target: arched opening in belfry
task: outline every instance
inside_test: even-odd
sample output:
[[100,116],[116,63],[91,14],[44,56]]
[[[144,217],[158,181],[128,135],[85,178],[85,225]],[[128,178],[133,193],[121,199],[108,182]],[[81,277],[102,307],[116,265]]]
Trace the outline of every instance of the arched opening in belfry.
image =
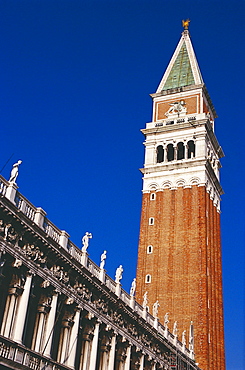
[[162,145],[159,145],[157,148],[157,163],[162,163],[164,160],[164,150]]
[[190,140],[190,142],[189,140],[187,144],[188,148],[188,159],[191,158],[195,157],[195,144],[193,140]]
[[173,144],[168,144],[167,147],[167,160],[170,161],[174,160],[174,149]]
[[185,155],[185,151],[183,150],[185,150],[183,142],[179,142],[177,145],[177,160],[179,160],[184,159]]

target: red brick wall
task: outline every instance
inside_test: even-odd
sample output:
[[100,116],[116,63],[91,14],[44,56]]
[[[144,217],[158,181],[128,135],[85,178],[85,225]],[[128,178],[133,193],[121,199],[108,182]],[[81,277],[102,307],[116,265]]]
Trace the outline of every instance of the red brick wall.
[[[179,188],[175,190],[166,189],[162,191],[156,192],[156,200],[150,200],[150,193],[143,194],[140,236],[138,255],[136,299],[142,305],[143,295],[148,290],[149,310],[152,314],[153,303],[158,300],[160,304],[159,311],[159,319],[163,324],[165,312],[169,312],[169,329],[172,331],[174,321],[178,321],[179,337],[180,341],[183,330],[189,331],[190,320],[194,322],[196,360],[204,370],[218,369],[225,370],[224,357],[224,341],[222,295],[220,233],[220,217],[204,187],[192,186],[192,188]],[[151,283],[145,283],[145,274],[150,274],[152,278]],[[147,254],[147,245],[153,245],[153,254]],[[154,225],[149,225],[149,217],[154,217]]]

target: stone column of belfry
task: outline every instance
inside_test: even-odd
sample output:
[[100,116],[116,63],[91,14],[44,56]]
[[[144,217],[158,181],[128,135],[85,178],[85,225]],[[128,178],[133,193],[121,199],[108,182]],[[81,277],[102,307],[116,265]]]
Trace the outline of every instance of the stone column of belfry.
[[[150,309],[158,299],[160,305],[159,310],[159,321],[164,324],[164,315],[169,312],[170,328],[177,320],[179,332],[188,331],[191,320],[195,328],[195,359],[203,370],[225,370],[222,281],[220,229],[220,198],[223,192],[219,179],[220,158],[224,155],[213,130],[216,113],[204,84],[190,39],[189,32],[185,29],[170,62],[155,94],[151,95],[153,99],[153,119],[142,131],[145,136],[145,161],[143,170],[143,190],[137,272],[136,300],[141,303],[144,293],[148,291],[148,304]],[[164,157],[157,156],[157,151],[164,146]],[[174,149],[173,157],[167,152]]]

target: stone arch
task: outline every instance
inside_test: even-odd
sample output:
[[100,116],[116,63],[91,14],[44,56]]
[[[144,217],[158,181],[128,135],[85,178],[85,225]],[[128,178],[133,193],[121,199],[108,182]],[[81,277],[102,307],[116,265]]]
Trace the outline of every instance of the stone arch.
[[186,181],[184,179],[180,179],[176,181],[176,186],[178,187],[182,187],[186,185]]
[[172,182],[168,181],[164,181],[166,182],[163,182],[162,187],[164,189],[171,189],[173,186]]
[[148,185],[148,190],[153,191],[158,189],[159,187],[160,186],[156,183],[152,183]]
[[199,185],[200,183],[200,178],[196,177],[192,177],[190,180],[190,184],[193,185]]

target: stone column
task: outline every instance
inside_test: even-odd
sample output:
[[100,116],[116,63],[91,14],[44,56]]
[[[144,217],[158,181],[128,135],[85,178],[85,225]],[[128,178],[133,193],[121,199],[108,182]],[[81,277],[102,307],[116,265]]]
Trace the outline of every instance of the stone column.
[[155,370],[156,368],[156,362],[154,360],[151,367],[151,370]]
[[167,162],[167,145],[163,145],[163,154],[164,152],[163,162]]
[[96,369],[96,365],[97,353],[98,345],[99,333],[100,321],[97,321],[95,325],[94,332],[94,336],[91,345],[90,361],[89,370],[94,370]]
[[188,159],[188,146],[186,142],[184,144],[184,159]]
[[32,343],[32,347],[36,352],[40,352],[41,350],[42,340],[43,342],[44,337],[45,321],[47,313],[48,313],[50,308],[49,303],[49,299],[46,295],[42,295],[39,302],[37,312],[36,322]]
[[32,280],[32,275],[28,274],[26,278],[26,282],[25,283],[23,292],[19,299],[17,310],[17,314],[15,320],[13,333],[12,338],[15,341],[21,344],[22,344],[22,339],[24,327],[25,324],[28,305],[31,286]]
[[140,365],[139,370],[144,370],[144,354],[142,354],[140,358]]
[[17,298],[21,291],[20,287],[10,287],[8,296],[7,296],[5,308],[2,325],[0,334],[6,337],[10,337],[11,331],[13,327],[13,323],[15,315],[17,303]]
[[54,327],[56,312],[58,297],[58,293],[55,291],[52,298],[51,306],[50,311],[47,318],[46,323],[46,328],[43,343],[43,349],[42,349],[44,356],[51,358],[51,350],[52,342]]
[[111,347],[109,353],[108,370],[114,370],[115,355],[116,341],[116,334],[113,334],[112,338],[111,339],[111,344],[110,342]]
[[110,326],[106,326],[102,332],[100,336],[101,341],[100,350],[100,358],[98,368],[98,370],[108,370],[109,356],[110,351],[111,347],[112,332]]
[[174,149],[174,160],[177,160],[177,144],[174,144],[173,151]]
[[79,370],[86,370],[88,369],[88,365],[89,361],[90,351],[91,339],[89,334],[86,333],[84,334],[83,335],[82,352],[80,362]]
[[77,345],[78,335],[79,326],[80,318],[80,313],[81,307],[77,307],[75,311],[75,315],[73,320],[74,322],[71,331],[69,344],[68,357],[66,363],[66,365],[70,367],[75,368],[75,362]]
[[117,351],[117,356],[116,360],[118,363],[118,370],[126,370],[124,369],[128,353],[127,350],[128,345],[126,339],[124,338],[122,338],[121,341],[118,346]]
[[39,352],[40,350],[41,341],[43,332],[45,316],[45,312],[41,311],[38,311],[37,324],[36,330],[35,341],[34,340],[32,348],[33,346],[34,351]]
[[130,370],[130,364],[131,350],[131,346],[129,343],[126,350],[126,357],[125,361],[124,370]]
[[66,311],[63,318],[62,323],[62,327],[60,337],[58,353],[57,358],[57,362],[59,362],[66,365],[67,364],[69,345],[69,340],[72,323],[72,316],[71,312],[67,311]]

